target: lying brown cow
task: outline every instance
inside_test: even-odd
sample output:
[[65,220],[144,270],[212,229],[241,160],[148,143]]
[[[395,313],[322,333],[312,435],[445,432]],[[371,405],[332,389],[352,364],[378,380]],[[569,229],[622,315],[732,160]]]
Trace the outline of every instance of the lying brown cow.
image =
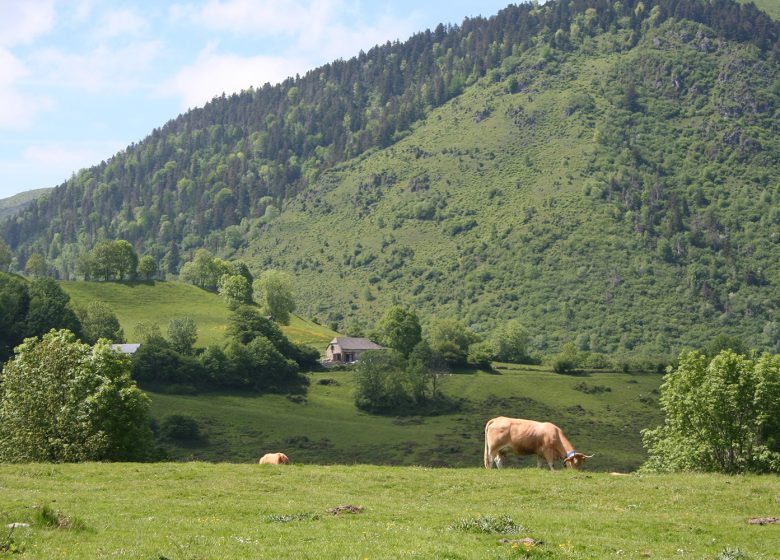
[[548,422],[543,423],[531,420],[497,417],[488,421],[485,427],[485,441],[484,464],[485,468],[495,467],[500,469],[503,458],[510,452],[519,455],[537,455],[537,463],[539,467],[543,466],[543,459],[548,463],[550,469],[554,471],[553,462],[558,459],[563,459],[565,466],[577,469],[589,458],[594,455],[587,455],[577,452],[558,426]]
[[278,452],[276,453],[268,453],[262,456],[259,461],[259,464],[267,464],[276,465],[289,464],[290,462],[289,458],[284,453]]

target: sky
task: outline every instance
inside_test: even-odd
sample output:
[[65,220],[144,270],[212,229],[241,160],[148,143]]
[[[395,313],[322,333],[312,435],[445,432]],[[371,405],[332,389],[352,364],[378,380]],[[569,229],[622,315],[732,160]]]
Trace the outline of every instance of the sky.
[[80,169],[99,163],[189,109],[203,105],[215,96],[285,79],[339,58],[347,59],[386,41],[403,40],[416,33],[443,23],[461,23],[465,17],[491,16],[507,5],[509,0],[388,1],[350,0],[184,0],[178,2],[102,0],[0,0],[0,199],[28,190],[59,185]]

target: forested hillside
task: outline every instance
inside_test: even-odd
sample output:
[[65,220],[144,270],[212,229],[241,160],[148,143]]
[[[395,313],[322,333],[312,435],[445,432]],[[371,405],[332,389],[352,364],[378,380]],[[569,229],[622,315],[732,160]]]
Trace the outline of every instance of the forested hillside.
[[478,18],[420,33],[403,43],[389,43],[272,86],[267,85],[222,98],[178,117],[110,160],[77,175],[17,217],[0,225],[0,234],[16,253],[20,268],[34,251],[46,256],[63,278],[74,278],[78,257],[102,239],[127,238],[140,253],[152,255],[166,272],[175,274],[201,245],[226,258],[240,257],[258,270],[271,266],[296,272],[303,314],[353,332],[372,324],[383,308],[396,302],[416,306],[422,316],[453,315],[484,332],[511,316],[526,321],[540,351],[570,339],[587,350],[668,353],[682,344],[697,344],[720,331],[749,338],[754,346],[772,347],[780,338],[777,315],[780,242],[778,113],[780,25],[748,3],[694,0],[556,0],[541,6],[511,6],[489,19]]

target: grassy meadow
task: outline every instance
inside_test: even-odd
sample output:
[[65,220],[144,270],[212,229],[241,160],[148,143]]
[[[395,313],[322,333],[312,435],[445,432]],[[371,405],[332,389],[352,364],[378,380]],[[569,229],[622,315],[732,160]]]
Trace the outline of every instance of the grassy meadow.
[[[155,560],[280,558],[583,559],[625,558],[692,559],[748,558],[758,560],[777,558],[780,525],[750,526],[748,519],[778,514],[780,480],[776,477],[701,475],[637,475],[617,477],[604,473],[549,472],[538,470],[437,469],[408,467],[295,465],[287,467],[192,462],[159,464],[0,465],[0,488],[2,495],[0,545],[11,540],[19,558],[74,559],[126,558]],[[39,518],[42,506],[55,510],[50,522],[63,528],[50,527]],[[357,506],[351,512],[327,513],[338,506]],[[5,529],[9,523],[30,523],[29,528]],[[511,543],[527,537],[535,544]]]
[[[100,301],[109,306],[117,316],[129,342],[133,342],[133,331],[139,323],[157,322],[164,334],[170,319],[187,316],[192,318],[198,326],[198,339],[195,346],[203,347],[213,344],[221,344],[225,337],[228,322],[229,310],[219,295],[188,284],[176,282],[94,282],[71,281],[59,283],[75,304],[85,306],[92,301]],[[289,326],[282,327],[286,334],[294,341],[315,346],[323,352],[328,343],[336,333],[326,328],[293,315]]]
[[[552,421],[561,426],[576,447],[586,453],[596,453],[590,465],[591,470],[635,470],[645,459],[639,430],[661,423],[654,393],[661,381],[661,375],[632,375],[620,373],[600,373],[587,376],[561,376],[539,367],[498,365],[496,372],[456,373],[443,380],[442,390],[458,404],[456,410],[436,415],[380,416],[361,412],[354,406],[352,373],[348,371],[326,371],[309,374],[311,383],[305,396],[233,394],[171,395],[150,392],[153,416],[160,422],[171,413],[193,416],[202,428],[203,438],[195,442],[165,441],[164,446],[172,459],[238,462],[252,462],[267,451],[284,450],[294,462],[327,464],[338,463],[356,463],[466,467],[482,464],[484,423],[491,417],[503,415]],[[535,461],[528,458],[509,461],[516,465],[535,465]]]

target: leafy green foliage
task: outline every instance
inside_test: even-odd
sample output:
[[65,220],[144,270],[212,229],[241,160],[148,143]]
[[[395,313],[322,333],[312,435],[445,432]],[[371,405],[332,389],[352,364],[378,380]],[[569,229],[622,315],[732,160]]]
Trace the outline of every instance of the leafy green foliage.
[[199,441],[202,437],[200,426],[197,420],[191,416],[179,414],[172,414],[165,417],[160,424],[160,435],[164,438],[184,442]]
[[139,275],[148,281],[158,272],[158,267],[157,263],[154,258],[150,255],[145,255],[140,258],[138,265],[137,271]]
[[780,360],[780,356],[765,354],[754,360],[725,349],[709,361],[703,354],[692,352],[681,356],[679,366],[669,371],[661,388],[660,404],[665,414],[664,425],[643,431],[643,438],[650,457],[643,468],[653,471],[681,471],[692,470],[720,472],[731,474],[749,472],[780,472]]
[[69,304],[70,298],[52,278],[38,278],[28,284],[29,302],[27,312],[25,329],[27,336],[39,336],[52,329],[66,329],[80,335],[81,329],[78,319]]
[[29,338],[16,349],[15,357],[5,365],[0,390],[0,460],[11,462],[66,462],[92,460],[143,460],[150,451],[149,400],[131,381],[129,359],[111,349],[106,342],[100,342],[94,347],[78,342],[73,334],[65,330],[51,331],[41,339]]
[[406,364],[403,354],[395,350],[374,350],[365,352],[355,368],[356,389],[355,394],[355,403],[358,408],[372,412],[384,412],[396,410],[409,404],[409,396],[404,385]]
[[398,306],[394,306],[387,309],[377,326],[375,337],[380,344],[398,351],[407,356],[420,341],[422,331],[418,316],[412,311]]
[[531,363],[531,359],[529,355],[530,337],[527,330],[519,319],[511,319],[499,327],[493,332],[492,339],[494,343],[495,351],[495,359],[502,362],[521,363]]
[[479,336],[468,328],[460,321],[453,319],[437,319],[432,322],[426,337],[432,350],[442,357],[450,366],[462,366],[467,364],[468,351],[470,346],[479,341]]
[[252,299],[253,293],[251,283],[243,276],[238,274],[234,275],[226,274],[220,278],[218,285],[218,292],[226,302],[229,308],[233,309],[239,306],[252,303]]
[[171,346],[175,351],[185,355],[192,355],[194,352],[194,345],[197,339],[197,326],[194,320],[190,317],[172,318],[168,324],[167,333]]
[[253,285],[256,302],[276,321],[282,325],[289,324],[290,314],[297,309],[293,292],[293,278],[287,273],[276,270],[265,270]]
[[118,319],[111,309],[106,305],[97,301],[93,301],[85,307],[75,306],[75,312],[82,328],[82,340],[90,344],[94,344],[101,338],[105,338],[114,343],[121,343],[125,342],[125,336]]

